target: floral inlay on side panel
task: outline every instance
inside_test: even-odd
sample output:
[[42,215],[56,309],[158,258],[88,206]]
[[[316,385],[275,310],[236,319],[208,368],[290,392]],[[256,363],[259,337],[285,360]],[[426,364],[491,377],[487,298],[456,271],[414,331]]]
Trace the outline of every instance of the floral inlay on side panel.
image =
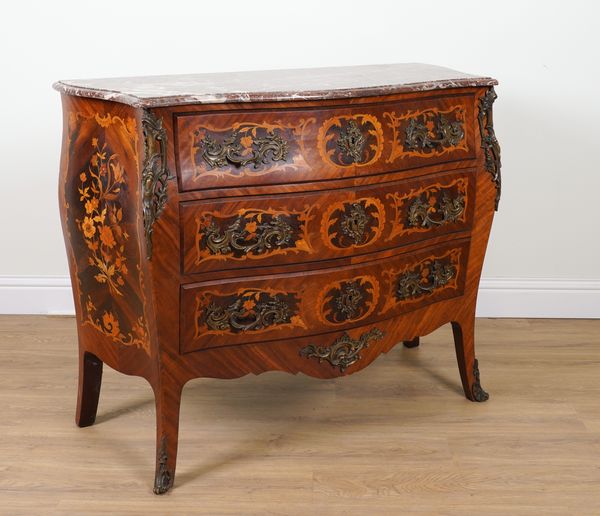
[[128,274],[125,252],[125,244],[129,238],[128,232],[121,227],[123,211],[118,201],[118,195],[124,186],[124,170],[116,154],[112,154],[106,143],[99,144],[97,138],[92,138],[93,155],[87,170],[79,174],[80,185],[78,189],[85,212],[84,218],[75,220],[84,237],[89,253],[88,261],[90,266],[96,268],[97,272],[94,277],[98,283],[106,284],[114,295],[123,296],[121,289],[124,285],[124,276]]
[[138,139],[135,119],[96,114],[92,116],[72,112],[69,121],[69,152],[67,165],[70,179],[65,189],[68,235],[76,271],[82,321],[117,343],[142,349],[150,354],[149,336],[144,311],[144,298],[143,275],[140,268],[140,246],[131,235],[139,221],[139,215],[130,201],[137,193],[125,168],[138,166],[137,144]]

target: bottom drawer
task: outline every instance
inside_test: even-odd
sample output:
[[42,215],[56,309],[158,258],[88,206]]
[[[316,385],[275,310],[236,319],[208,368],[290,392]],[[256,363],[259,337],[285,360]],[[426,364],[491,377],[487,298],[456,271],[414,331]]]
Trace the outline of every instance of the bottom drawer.
[[361,264],[311,271],[223,280],[183,285],[181,293],[181,353],[210,348],[283,339],[347,329],[393,317],[438,301],[463,295],[468,255],[469,240],[462,240],[426,248],[415,252],[396,255]]

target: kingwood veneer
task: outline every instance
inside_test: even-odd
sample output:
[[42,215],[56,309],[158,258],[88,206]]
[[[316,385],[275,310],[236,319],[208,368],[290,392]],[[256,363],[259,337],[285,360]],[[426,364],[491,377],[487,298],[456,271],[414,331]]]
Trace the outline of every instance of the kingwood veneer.
[[232,378],[274,370],[330,378],[356,373],[402,339],[408,347],[418,346],[420,337],[451,321],[463,390],[470,401],[485,401],[488,397],[480,384],[473,332],[477,289],[493,215],[500,196],[500,153],[492,122],[495,80],[437,67],[413,64],[365,67],[58,82],[54,87],[63,93],[64,134],[60,181],[60,206],[78,320],[80,369],[76,422],[83,427],[95,421],[103,362],[124,373],[145,377],[155,390],[157,417],[156,493],[165,493],[174,483],[180,398],[184,383],[196,377]]

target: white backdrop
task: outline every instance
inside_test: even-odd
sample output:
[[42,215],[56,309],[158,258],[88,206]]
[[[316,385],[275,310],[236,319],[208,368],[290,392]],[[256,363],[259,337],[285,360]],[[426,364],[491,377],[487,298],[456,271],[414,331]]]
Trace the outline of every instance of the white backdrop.
[[56,192],[62,122],[59,94],[51,89],[51,83],[58,79],[405,62],[425,62],[496,77],[500,82],[495,110],[495,126],[502,148],[503,196],[494,225],[482,281],[479,314],[493,316],[600,316],[600,182],[598,121],[600,117],[599,28],[600,3],[593,0],[486,2],[471,0],[413,2],[387,1],[180,1],[18,1],[3,4],[0,37],[0,64],[2,93],[0,219],[0,313],[72,311],[66,260],[58,216]]

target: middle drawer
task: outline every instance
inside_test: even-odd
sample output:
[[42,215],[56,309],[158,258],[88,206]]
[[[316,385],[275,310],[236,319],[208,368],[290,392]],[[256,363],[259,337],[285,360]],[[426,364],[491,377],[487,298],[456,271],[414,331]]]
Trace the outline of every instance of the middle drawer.
[[470,229],[475,201],[475,169],[467,169],[434,175],[407,181],[399,181],[356,188],[249,198],[234,198],[218,201],[193,201],[182,203],[180,212],[183,241],[183,273],[189,274],[228,269],[325,260],[382,250],[458,231]]

